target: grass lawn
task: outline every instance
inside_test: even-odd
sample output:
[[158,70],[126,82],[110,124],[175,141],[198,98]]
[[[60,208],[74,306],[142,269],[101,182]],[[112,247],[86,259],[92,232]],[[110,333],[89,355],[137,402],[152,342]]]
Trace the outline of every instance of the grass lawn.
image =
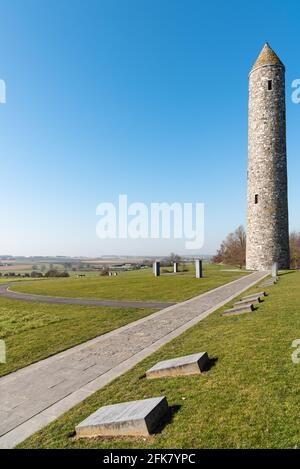
[[26,284],[19,284],[10,288],[14,291],[37,294],[63,297],[86,298],[112,299],[116,300],[155,301],[177,302],[185,300],[238,278],[246,273],[238,271],[222,271],[225,267],[216,266],[205,263],[204,273],[206,278],[200,279],[193,278],[193,271],[173,276],[168,276],[154,277],[151,269],[119,273],[118,277],[106,277],[66,278],[52,279],[44,281],[39,281]]
[[[28,302],[0,298],[0,339],[6,340],[7,354],[7,364],[0,364],[0,376],[16,370],[32,363],[127,324],[154,312],[154,309],[143,309],[51,304]],[[112,299],[164,300],[172,298],[178,300],[193,296],[239,277],[242,273],[236,272],[221,272],[219,267],[210,267],[205,279],[195,279],[187,276],[154,278],[150,272],[140,271],[122,273],[114,283],[114,277],[110,278],[102,277],[82,279],[73,278],[49,280],[33,280],[29,283],[20,284],[18,279],[12,279],[19,284],[13,287],[16,291],[28,291],[39,294],[55,294],[59,296],[90,297],[100,297]],[[182,290],[178,292],[178,284],[182,281]],[[0,283],[7,283],[7,280],[0,279]]]
[[0,339],[5,339],[7,351],[7,364],[0,364],[0,376],[16,370],[41,359],[110,331],[154,312],[152,309],[118,308],[71,305],[61,305],[23,302],[4,298],[0,298]]
[[[194,327],[162,348],[130,371],[113,382],[34,435],[20,446],[30,448],[137,448],[288,448],[300,447],[300,366],[291,361],[292,341],[300,337],[300,272],[291,272],[282,275],[278,284],[269,288],[269,295],[256,312],[234,317],[220,317],[220,311],[214,313]],[[75,425],[101,406],[129,400],[146,398],[165,395],[174,410],[172,421],[157,435],[147,440],[135,440],[127,438],[111,440],[76,441],[72,437]],[[193,353],[206,350],[215,361],[211,369],[201,376],[169,378],[147,381],[143,376],[146,370],[160,360]],[[257,291],[262,288],[256,287],[250,291]]]

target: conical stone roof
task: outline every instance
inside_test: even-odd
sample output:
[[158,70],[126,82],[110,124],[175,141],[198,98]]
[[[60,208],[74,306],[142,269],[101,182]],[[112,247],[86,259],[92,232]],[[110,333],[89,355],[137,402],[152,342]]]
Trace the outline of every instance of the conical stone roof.
[[268,65],[280,65],[284,68],[284,65],[277,55],[272,49],[269,45],[270,44],[266,43],[263,48],[256,61],[251,71],[252,71],[260,67]]

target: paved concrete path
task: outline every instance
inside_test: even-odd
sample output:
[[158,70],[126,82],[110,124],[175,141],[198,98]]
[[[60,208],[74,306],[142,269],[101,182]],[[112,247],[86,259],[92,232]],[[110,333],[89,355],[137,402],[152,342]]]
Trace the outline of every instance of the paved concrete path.
[[82,305],[99,306],[116,307],[139,308],[147,308],[162,309],[175,304],[170,302],[156,302],[134,301],[112,300],[102,300],[90,299],[72,298],[60,297],[22,293],[11,291],[9,287],[16,284],[16,282],[10,282],[12,283],[4,284],[0,285],[0,296],[11,299],[22,301],[62,304],[71,304]]
[[10,374],[0,379],[0,448],[11,448],[25,439],[117,377],[121,375],[162,346],[261,280],[267,273],[256,272],[184,302],[170,307],[87,342]]

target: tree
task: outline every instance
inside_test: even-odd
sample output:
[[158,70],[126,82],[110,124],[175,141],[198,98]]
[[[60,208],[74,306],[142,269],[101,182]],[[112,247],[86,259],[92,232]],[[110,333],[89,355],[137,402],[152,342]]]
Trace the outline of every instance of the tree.
[[290,235],[290,262],[291,268],[296,269],[300,267],[300,233],[294,232],[293,231]]
[[246,259],[246,234],[243,226],[239,226],[233,233],[230,233],[222,243],[217,253],[212,260],[215,263],[221,263],[228,264],[237,265],[241,268],[245,265]]
[[61,272],[56,269],[50,269],[45,273],[45,277],[69,277],[69,273],[65,271]]
[[181,261],[181,257],[178,255],[174,253],[171,253],[169,257],[170,263],[170,264],[174,264],[174,262],[179,262]]
[[101,271],[100,275],[103,276],[108,276],[109,272],[109,267],[106,265],[104,265],[101,270]]
[[31,278],[42,278],[43,276],[42,272],[39,272],[35,270],[33,270],[30,275]]

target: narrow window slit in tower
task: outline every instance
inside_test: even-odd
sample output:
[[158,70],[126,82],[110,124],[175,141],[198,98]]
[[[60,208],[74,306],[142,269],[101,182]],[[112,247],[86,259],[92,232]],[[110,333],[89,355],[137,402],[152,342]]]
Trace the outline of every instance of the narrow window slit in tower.
[[258,204],[258,194],[255,194],[255,204]]
[[268,80],[268,91],[271,91],[272,89],[272,80]]

